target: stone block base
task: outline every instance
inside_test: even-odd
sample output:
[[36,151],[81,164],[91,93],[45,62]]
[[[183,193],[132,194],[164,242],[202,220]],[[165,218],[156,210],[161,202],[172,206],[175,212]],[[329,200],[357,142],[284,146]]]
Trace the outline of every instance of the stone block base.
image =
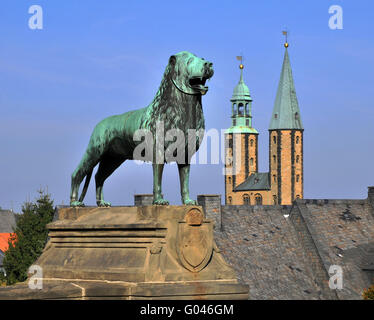
[[50,239],[43,253],[35,263],[42,268],[43,289],[29,289],[26,283],[10,287],[0,288],[0,299],[136,299],[248,299],[249,292],[248,285],[239,284],[233,271],[225,262],[213,239],[213,222],[205,218],[202,206],[142,206],[140,207],[123,207],[101,208],[94,207],[76,208],[59,208],[57,214],[58,220],[48,225]]

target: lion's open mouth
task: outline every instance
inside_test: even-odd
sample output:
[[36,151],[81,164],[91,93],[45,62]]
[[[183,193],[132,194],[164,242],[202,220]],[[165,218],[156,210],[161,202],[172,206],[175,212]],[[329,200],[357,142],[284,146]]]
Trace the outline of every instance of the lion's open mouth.
[[205,85],[207,78],[203,77],[193,77],[189,80],[189,84],[192,88],[201,91],[204,95],[208,89],[207,85],[206,87]]

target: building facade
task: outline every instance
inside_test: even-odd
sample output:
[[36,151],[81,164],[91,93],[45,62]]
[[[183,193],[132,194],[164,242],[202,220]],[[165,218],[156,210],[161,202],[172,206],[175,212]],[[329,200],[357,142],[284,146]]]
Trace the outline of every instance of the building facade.
[[240,65],[241,73],[239,83],[235,88],[231,100],[232,114],[231,118],[232,124],[225,134],[226,143],[225,154],[226,159],[225,166],[225,202],[229,205],[289,205],[297,198],[303,199],[303,128],[292,73],[288,52],[288,43],[285,43],[285,51],[281,74],[269,128],[269,172],[262,173],[258,171],[258,132],[252,125],[252,99],[248,88],[243,79],[243,73],[244,65]]

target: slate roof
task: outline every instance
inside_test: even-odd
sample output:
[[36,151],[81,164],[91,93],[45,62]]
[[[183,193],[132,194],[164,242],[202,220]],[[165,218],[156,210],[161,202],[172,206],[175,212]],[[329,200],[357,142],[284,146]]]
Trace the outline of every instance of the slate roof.
[[281,74],[279,82],[275,101],[271,120],[269,130],[286,129],[303,129],[298,102],[296,94],[288,52],[288,50],[286,47],[284,58]]
[[[365,200],[299,200],[294,202],[293,206],[221,206],[222,230],[215,229],[215,240],[225,259],[236,271],[238,279],[250,285],[250,299],[361,299],[362,291],[374,282],[374,205]],[[329,288],[329,268],[333,265],[341,266],[343,271],[343,290],[333,290]],[[348,213],[352,218],[347,218]]]
[[0,233],[11,233],[13,232],[16,225],[16,223],[15,216],[13,212],[9,210],[0,210]]
[[270,182],[269,173],[253,173],[242,183],[234,188],[234,191],[242,191],[261,190],[269,190],[271,189]]

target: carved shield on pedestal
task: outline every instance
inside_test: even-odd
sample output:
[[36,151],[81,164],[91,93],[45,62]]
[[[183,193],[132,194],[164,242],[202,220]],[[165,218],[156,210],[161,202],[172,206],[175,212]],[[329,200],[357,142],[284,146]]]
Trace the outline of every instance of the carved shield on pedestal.
[[187,213],[184,222],[179,223],[178,232],[177,252],[182,265],[191,272],[200,272],[209,262],[213,251],[213,237],[212,224],[208,222],[206,223],[203,222],[203,215],[201,211],[194,208]]

